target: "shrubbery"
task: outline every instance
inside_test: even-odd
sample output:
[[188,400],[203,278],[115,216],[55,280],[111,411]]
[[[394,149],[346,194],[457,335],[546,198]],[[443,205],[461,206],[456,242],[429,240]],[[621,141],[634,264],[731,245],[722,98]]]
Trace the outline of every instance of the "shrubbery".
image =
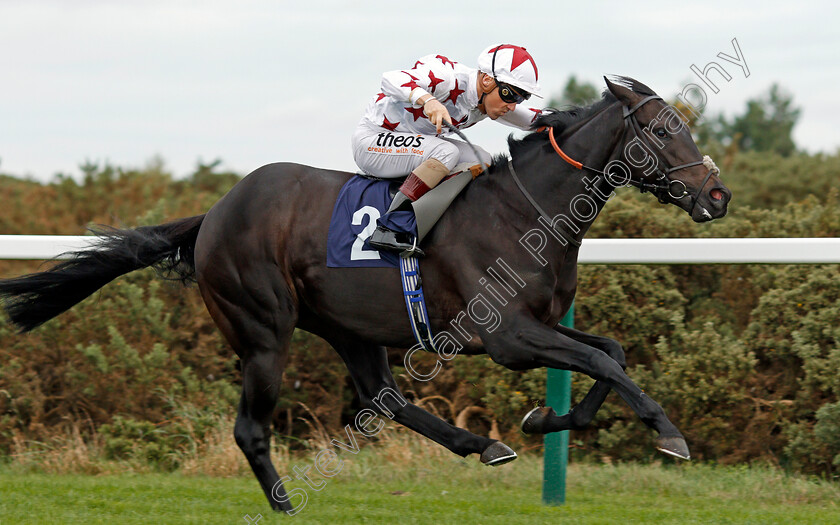
[[[723,462],[768,460],[793,469],[835,476],[840,468],[840,271],[837,266],[630,265],[581,267],[576,316],[578,329],[619,339],[628,354],[628,374],[665,407],[670,417],[685,433],[695,457]],[[150,462],[163,469],[177,468],[180,454],[203,439],[220,414],[233,414],[238,398],[236,359],[213,325],[195,289],[187,290],[156,280],[151,272],[139,272],[116,281],[92,298],[24,338],[0,324],[0,455],[10,455],[28,441],[45,441],[78,427],[85,437],[97,436],[109,457]],[[722,176],[734,193],[730,216],[713,224],[697,225],[675,207],[660,206],[651,196],[624,190],[611,200],[589,237],[840,237],[839,191],[840,156],[734,154]],[[191,178],[177,182],[155,165],[139,172],[87,166],[82,183],[63,176],[49,185],[0,176],[5,199],[0,218],[1,233],[79,234],[87,223],[148,224],[203,212],[237,180],[234,174],[214,174],[212,166],[202,166]],[[415,383],[402,371],[400,353],[394,352],[394,371],[408,395],[451,421],[471,415],[470,428],[478,432],[500,431],[504,438],[532,448],[541,440],[520,435],[517,426],[521,416],[545,395],[545,371],[511,372],[482,357],[457,356],[431,383]],[[300,331],[295,336],[275,424],[279,435],[301,437],[316,431],[337,435],[359,407],[339,357],[321,340]],[[643,459],[653,457],[649,431],[614,393],[588,429],[572,434],[575,458]],[[32,263],[4,262],[0,267],[3,277],[36,269]],[[580,400],[593,381],[573,373],[573,400]]]

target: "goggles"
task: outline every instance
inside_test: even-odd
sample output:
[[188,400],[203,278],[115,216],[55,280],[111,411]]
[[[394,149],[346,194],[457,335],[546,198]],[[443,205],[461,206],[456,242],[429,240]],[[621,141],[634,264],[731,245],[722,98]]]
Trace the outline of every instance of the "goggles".
[[499,91],[499,95],[502,101],[506,103],[512,103],[519,104],[530,98],[530,93],[522,93],[518,91],[512,86],[508,84],[500,83],[497,80],[497,84]]
[[512,103],[519,104],[530,98],[530,93],[523,93],[519,92],[512,86],[508,84],[502,83],[496,78],[495,69],[495,63],[496,55],[502,46],[498,46],[494,51],[492,59],[491,69],[493,78],[496,83],[499,90],[499,94],[502,101],[506,103]]

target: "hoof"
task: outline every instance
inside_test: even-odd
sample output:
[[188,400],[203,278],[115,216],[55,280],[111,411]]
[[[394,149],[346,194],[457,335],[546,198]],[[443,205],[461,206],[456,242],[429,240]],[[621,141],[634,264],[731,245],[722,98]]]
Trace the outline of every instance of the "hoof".
[[552,408],[547,406],[545,407],[538,407],[533,409],[526,414],[523,419],[520,426],[523,433],[528,434],[544,434],[544,424],[546,419],[557,416],[556,415]]
[[510,447],[499,441],[495,441],[483,451],[480,457],[480,461],[486,465],[493,466],[497,466],[512,461],[517,458],[517,454]]
[[685,441],[682,437],[659,437],[656,441],[656,448],[661,452],[668,455],[685,460],[690,460],[690,455],[689,450]]

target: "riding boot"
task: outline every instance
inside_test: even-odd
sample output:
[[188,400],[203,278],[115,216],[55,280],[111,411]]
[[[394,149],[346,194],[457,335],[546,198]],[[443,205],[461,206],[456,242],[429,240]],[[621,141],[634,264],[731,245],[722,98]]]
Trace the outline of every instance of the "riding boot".
[[404,255],[414,255],[422,257],[424,253],[418,247],[419,238],[413,233],[416,229],[416,218],[411,203],[418,200],[441,181],[448,174],[449,170],[443,163],[436,159],[428,159],[419,165],[408,177],[401,186],[393,200],[388,210],[378,221],[378,226],[367,242],[375,249],[398,252]]
[[416,174],[412,172],[395,195],[388,210],[378,221],[377,227],[368,241],[371,247],[380,250],[392,251],[407,255],[425,256],[423,252],[417,245],[419,241],[413,233],[404,230],[411,230],[415,228],[405,225],[413,223],[413,217],[405,217],[407,212],[413,216],[412,202],[424,194],[430,189]]

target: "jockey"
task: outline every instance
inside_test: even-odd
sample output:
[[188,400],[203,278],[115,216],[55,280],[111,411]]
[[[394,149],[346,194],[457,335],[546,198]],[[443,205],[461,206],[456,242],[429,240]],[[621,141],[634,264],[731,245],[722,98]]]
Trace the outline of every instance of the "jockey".
[[[467,143],[446,137],[452,132],[442,125],[446,122],[460,129],[467,128],[488,117],[520,129],[527,129],[542,111],[522,104],[532,95],[539,96],[538,74],[535,62],[525,48],[513,45],[500,45],[487,48],[478,56],[478,70],[453,61],[442,55],[428,55],[419,59],[411,69],[391,71],[383,74],[380,93],[372,99],[351,140],[355,161],[365,174],[386,179],[399,179],[407,176],[393,200],[387,213],[379,219],[377,228],[368,241],[376,249],[423,255],[417,245],[471,178],[465,177],[453,188],[444,189],[450,182],[441,185],[441,194],[429,199],[429,204],[415,207],[414,203],[438,184],[461,162],[490,165],[491,156],[480,148],[473,149]],[[388,219],[392,211],[415,211],[419,237],[402,230]]]

